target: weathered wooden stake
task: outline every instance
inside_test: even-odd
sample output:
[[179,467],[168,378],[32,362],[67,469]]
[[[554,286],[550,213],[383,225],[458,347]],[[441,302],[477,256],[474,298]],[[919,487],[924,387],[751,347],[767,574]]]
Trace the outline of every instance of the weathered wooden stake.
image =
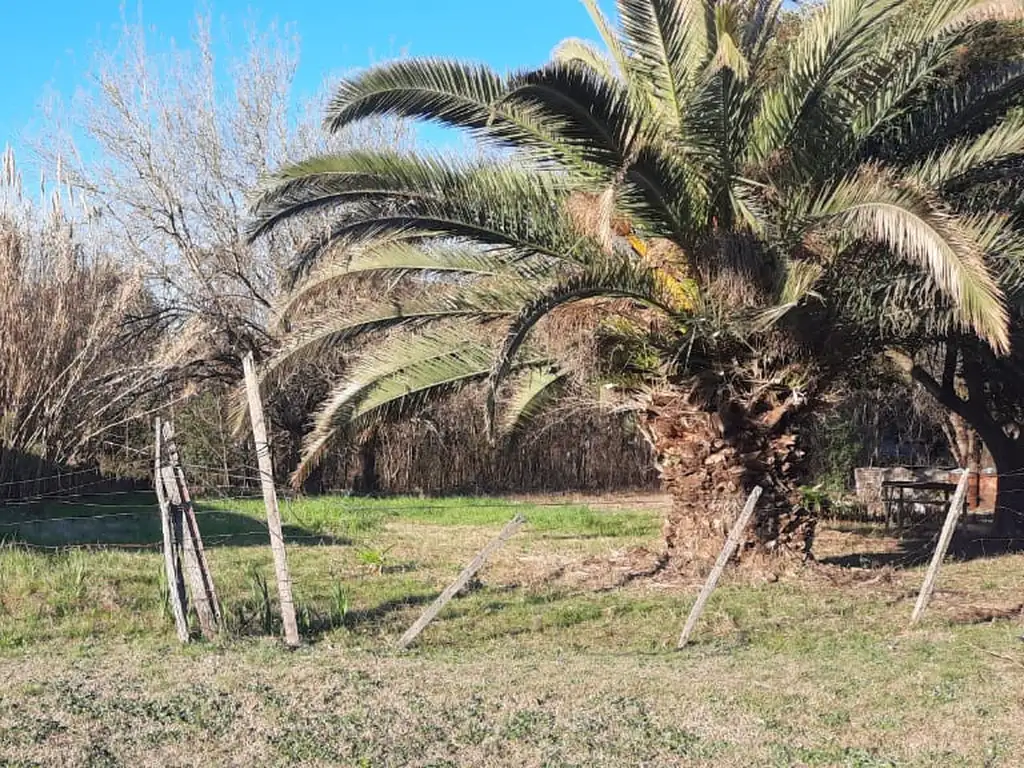
[[163,484],[162,437],[161,420],[157,418],[155,424],[155,463],[154,482],[160,513],[163,536],[163,546],[166,576],[168,585],[169,600],[175,621],[176,629],[179,640],[184,643],[189,641],[189,629],[187,619],[187,600],[184,581],[181,573],[171,516],[172,512],[165,493]]
[[496,538],[490,542],[476,556],[449,587],[444,590],[405,633],[398,642],[398,648],[403,649],[407,648],[438,614],[449,601],[464,588],[470,580],[480,569],[494,552],[498,550],[527,521],[521,514],[517,514],[504,528]]
[[963,475],[958,484],[949,508],[942,531],[915,605],[911,620],[912,625],[919,621],[932,597],[941,565],[950,544],[962,511],[970,474],[968,470],[964,470]]
[[174,430],[172,422],[164,422],[165,445],[176,485],[182,504],[182,527],[184,531],[185,550],[188,556],[195,560],[194,569],[199,578],[196,585],[200,588],[211,610],[214,623],[219,628],[222,623],[222,615],[208,563],[193,505],[187,483],[174,438]]
[[751,492],[742,511],[733,526],[710,574],[703,588],[690,612],[676,647],[681,650],[687,643],[701,615],[725,568],[739,544],[740,540],[752,517],[762,491],[761,486],[756,486]]
[[217,633],[217,621],[210,594],[207,585],[208,581],[198,554],[196,542],[185,512],[184,504],[173,467],[166,463],[161,469],[164,491],[169,501],[174,519],[175,532],[182,544],[184,570],[187,575],[193,602],[203,636],[208,639],[214,639]]
[[253,433],[270,536],[286,644],[291,647],[297,647],[300,643],[290,578],[274,481],[272,462],[266,432],[265,421],[253,356],[249,352],[243,359],[243,365],[249,412]]

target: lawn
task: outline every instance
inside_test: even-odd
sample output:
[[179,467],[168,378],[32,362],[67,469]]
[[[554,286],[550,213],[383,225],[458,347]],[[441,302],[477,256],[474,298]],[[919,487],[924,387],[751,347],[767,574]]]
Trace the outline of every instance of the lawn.
[[[278,631],[270,555],[259,499],[205,500],[197,510],[228,629],[218,642],[178,646],[165,604],[157,516],[150,495],[126,494],[3,509],[0,518],[0,698],[0,765],[733,766],[839,765],[844,766],[1020,765],[1024,744],[1024,643],[1019,619],[981,620],[1024,599],[1024,555],[947,563],[932,608],[919,628],[907,627],[921,568],[810,569],[771,581],[749,574],[726,574],[688,650],[676,652],[673,645],[700,583],[643,574],[658,546],[659,514],[641,499],[617,504],[481,499],[366,499],[334,497],[281,504],[305,647],[290,653],[271,637]],[[429,602],[517,511],[530,521],[487,566],[469,592],[451,603],[408,653],[394,650],[394,642]],[[823,556],[891,554],[897,543],[878,530],[825,530],[818,548]]]

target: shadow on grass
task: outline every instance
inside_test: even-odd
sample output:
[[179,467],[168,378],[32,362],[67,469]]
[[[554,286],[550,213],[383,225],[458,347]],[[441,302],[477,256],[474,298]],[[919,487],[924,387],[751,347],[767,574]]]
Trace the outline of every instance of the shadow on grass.
[[[60,499],[37,504],[0,506],[0,540],[35,547],[53,548],[90,546],[136,550],[162,547],[162,530],[158,507],[151,493],[132,494],[113,496],[79,497],[72,499]],[[200,534],[206,547],[232,547],[265,546],[270,542],[265,521],[257,517],[230,511],[205,509],[198,504],[196,510]],[[311,545],[350,545],[352,540],[295,525],[283,525],[284,539]]]
[[[895,551],[865,552],[822,558],[821,563],[848,567],[865,568],[910,567],[925,565],[932,559],[940,531],[937,526],[918,527],[904,532]],[[954,535],[947,557],[959,561],[968,561],[1024,552],[1024,540],[997,538],[989,533],[992,526],[991,518],[975,517],[966,525],[961,526]]]
[[[304,641],[313,644],[319,642],[328,633],[342,628],[363,633],[377,633],[395,629],[393,618],[407,608],[426,605],[437,597],[439,593],[415,594],[386,600],[370,608],[350,610],[342,614],[336,610],[322,610],[304,603],[298,606],[299,631]],[[279,622],[276,608],[271,609],[266,618],[261,618],[268,610],[263,606],[249,602],[232,606],[234,634],[241,636],[257,636],[280,633]]]
[[440,592],[431,592],[404,596],[386,600],[370,608],[352,610],[346,615],[345,626],[354,629],[364,629],[378,627],[383,628],[394,614],[399,613],[408,608],[427,605],[436,599]]

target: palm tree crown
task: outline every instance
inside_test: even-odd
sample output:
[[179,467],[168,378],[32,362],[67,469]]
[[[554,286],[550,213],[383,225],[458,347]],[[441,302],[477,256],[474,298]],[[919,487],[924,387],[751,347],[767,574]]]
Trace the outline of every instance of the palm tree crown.
[[[619,336],[644,333],[660,353],[650,376],[688,386],[691,397],[712,408],[735,400],[750,412],[770,410],[895,336],[952,331],[976,335],[1001,355],[1011,343],[1003,279],[1017,270],[1023,243],[1004,213],[965,203],[964,188],[983,190],[997,168],[1024,155],[1024,113],[1013,110],[1024,79],[1024,62],[956,79],[945,75],[979,27],[1022,16],[1022,3],[993,0],[939,0],[906,24],[910,0],[832,0],[801,15],[796,37],[783,36],[782,0],[617,0],[617,25],[604,16],[594,0],[584,0],[603,44],[567,39],[542,69],[500,74],[483,65],[443,59],[404,60],[375,67],[342,82],[329,106],[325,124],[330,131],[370,117],[416,118],[467,131],[494,151],[482,162],[417,153],[361,152],[315,157],[280,170],[260,192],[253,237],[300,215],[327,214],[330,226],[295,259],[294,288],[281,311],[300,324],[265,368],[270,376],[293,360],[339,344],[351,344],[360,357],[321,408],[299,472],[316,460],[338,428],[415,407],[427,398],[485,381],[507,424],[534,413],[567,377],[551,354],[530,344],[531,330],[570,303],[590,302],[595,320],[620,313]],[[366,278],[381,288],[375,299],[343,312],[331,311],[329,297]]]

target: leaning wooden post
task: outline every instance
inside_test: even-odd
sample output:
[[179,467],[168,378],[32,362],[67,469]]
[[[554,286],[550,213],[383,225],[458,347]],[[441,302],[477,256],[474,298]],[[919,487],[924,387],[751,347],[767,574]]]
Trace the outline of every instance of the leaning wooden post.
[[208,573],[204,573],[203,564],[199,557],[196,542],[188,522],[184,504],[174,469],[170,464],[164,464],[161,468],[164,489],[173,517],[173,526],[175,534],[182,546],[182,560],[191,590],[192,602],[195,609],[203,636],[209,640],[214,639],[218,630],[217,616],[208,585],[210,581]]
[[407,648],[455,595],[459,593],[486,562],[492,554],[500,548],[526,521],[522,514],[517,514],[504,528],[496,538],[490,542],[476,556],[449,587],[444,590],[405,633],[398,642],[398,648],[403,649]]
[[698,621],[728,562],[734,554],[745,530],[749,524],[762,491],[761,486],[756,486],[751,492],[742,511],[731,529],[724,546],[718,557],[711,573],[690,612],[678,642],[677,648],[682,649],[687,643]]
[[965,470],[958,484],[949,508],[942,531],[915,605],[911,620],[912,625],[917,623],[923,614],[933,594],[939,571],[950,544],[962,511],[969,479],[969,472]]
[[169,600],[174,618],[179,640],[184,643],[189,641],[189,629],[187,619],[187,599],[185,593],[185,587],[180,568],[171,519],[171,512],[164,488],[162,452],[162,423],[158,417],[155,422],[155,459],[154,486],[158,501],[163,537],[163,548]]
[[182,519],[182,526],[184,533],[186,558],[195,560],[194,570],[198,576],[198,584],[204,595],[205,600],[212,610],[213,619],[217,628],[221,626],[223,619],[212,576],[209,567],[193,504],[176,444],[173,425],[170,421],[163,424],[165,440],[164,441],[175,483],[181,501]]
[[274,481],[273,470],[257,376],[252,353],[247,353],[243,359],[243,365],[249,412],[251,421],[270,536],[286,644],[291,647],[297,647],[300,643],[290,578]]

